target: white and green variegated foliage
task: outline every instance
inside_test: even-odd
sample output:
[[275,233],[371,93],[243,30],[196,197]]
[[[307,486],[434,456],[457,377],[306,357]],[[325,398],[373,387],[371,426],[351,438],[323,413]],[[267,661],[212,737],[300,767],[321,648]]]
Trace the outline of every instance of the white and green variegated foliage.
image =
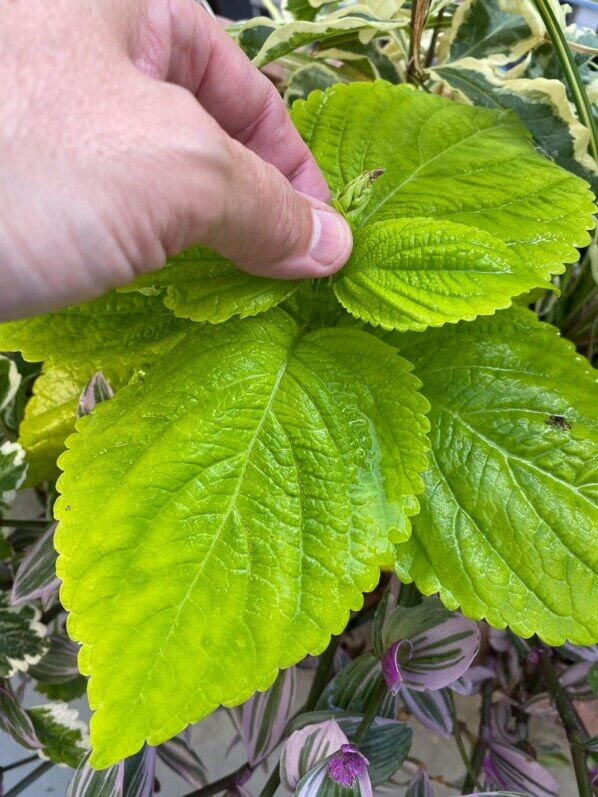
[[[336,204],[352,224],[355,246],[347,266],[329,281],[299,284],[250,277],[199,246],[123,291],[78,308],[0,327],[0,347],[45,364],[20,434],[38,473],[51,473],[90,377],[100,371],[116,394],[79,420],[59,461],[56,549],[70,636],[80,644],[79,667],[90,679],[92,767],[108,767],[143,747],[160,744],[221,705],[234,706],[275,683],[279,670],[325,648],[387,566],[466,614],[527,635],[536,632],[552,644],[598,640],[596,560],[598,429],[595,376],[556,332],[512,301],[550,283],[589,241],[593,203],[587,183],[539,154],[530,135],[510,111],[477,108],[381,81],[332,86],[295,104],[292,117],[325,174]],[[349,738],[359,722],[362,697],[381,680],[368,657],[354,664],[354,700],[338,724]],[[408,731],[386,718],[371,729],[407,753]],[[323,708],[343,700],[347,685],[333,681],[311,723],[331,718]],[[246,727],[255,729],[268,711],[268,697],[247,706]],[[256,761],[277,741],[245,734]],[[388,778],[392,763],[383,758],[371,765],[372,783]]]

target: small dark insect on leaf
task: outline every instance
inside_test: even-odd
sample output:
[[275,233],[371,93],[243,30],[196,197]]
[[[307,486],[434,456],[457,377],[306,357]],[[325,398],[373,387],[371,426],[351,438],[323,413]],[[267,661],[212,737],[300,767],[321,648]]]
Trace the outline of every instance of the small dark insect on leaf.
[[572,428],[572,424],[562,415],[551,415],[546,419],[545,423],[551,427],[565,431],[565,430],[569,430]]

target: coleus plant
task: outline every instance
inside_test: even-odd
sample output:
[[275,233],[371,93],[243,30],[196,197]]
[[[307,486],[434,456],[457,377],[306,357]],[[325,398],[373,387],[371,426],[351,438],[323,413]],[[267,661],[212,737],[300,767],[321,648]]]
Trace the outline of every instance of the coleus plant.
[[74,423],[81,389],[100,368],[116,395],[79,420],[59,461],[56,543],[62,602],[69,611],[69,634],[80,644],[79,669],[90,678],[92,766],[102,768],[175,735],[220,705],[236,705],[272,684],[278,671],[324,648],[386,567],[427,594],[437,592],[446,606],[525,636],[536,633],[549,644],[590,644],[598,638],[596,557],[598,430],[595,377],[587,361],[523,305],[588,244],[593,202],[587,183],[541,156],[514,115],[465,105],[380,81],[334,86],[295,104],[292,117],[327,178],[336,204],[352,224],[355,246],[348,265],[332,279],[299,284],[251,277],[205,249],[195,247],[126,289],[80,307],[0,327],[0,348],[45,364],[20,434],[36,479],[53,476],[56,457]]

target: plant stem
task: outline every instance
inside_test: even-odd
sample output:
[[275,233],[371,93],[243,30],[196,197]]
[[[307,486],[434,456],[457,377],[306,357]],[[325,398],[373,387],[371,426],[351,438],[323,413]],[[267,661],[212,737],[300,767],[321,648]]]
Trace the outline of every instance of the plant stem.
[[6,772],[20,767],[33,762],[39,760],[39,756],[35,755],[30,756],[12,763],[5,766],[0,766],[0,774],[4,774]]
[[184,797],[210,797],[211,795],[215,795],[229,788],[237,777],[245,773],[246,770],[249,769],[249,765],[245,763],[236,770],[211,783],[191,792],[187,793]]
[[[424,68],[429,68],[433,62],[439,32],[441,28],[440,24],[434,26],[430,43],[424,63]],[[441,22],[447,7],[443,6],[440,10],[437,19],[439,23]]]
[[429,7],[429,0],[411,0],[411,13],[410,34],[409,53],[407,67],[407,82],[413,83],[415,78],[419,78],[422,72],[420,63],[421,51],[421,38],[426,23]]
[[33,783],[45,773],[49,769],[54,765],[51,761],[45,761],[33,770],[18,783],[8,791],[5,793],[4,797],[15,797],[23,792],[27,787]]
[[470,766],[462,788],[462,793],[465,794],[469,793],[473,790],[487,749],[486,734],[486,729],[490,726],[491,716],[491,706],[494,683],[493,679],[484,682],[482,689],[482,703],[479,730],[477,739],[471,757]]
[[51,519],[43,520],[30,520],[6,518],[0,518],[0,527],[19,528],[46,528],[51,523]]
[[551,659],[550,649],[542,649],[540,656],[540,669],[548,691],[551,696],[559,715],[568,739],[578,790],[580,797],[592,797],[592,788],[586,761],[584,743],[588,737],[585,729],[560,681]]
[[453,693],[447,690],[447,693],[453,725],[453,735],[460,755],[466,770],[468,776],[476,787],[482,788],[478,781],[477,773],[473,769],[470,759],[466,750],[460,728],[455,705]]
[[382,680],[368,702],[365,712],[359,725],[353,736],[352,740],[357,746],[361,743],[371,725],[375,719],[380,705],[388,690],[385,680]]
[[571,93],[581,123],[588,129],[590,137],[589,149],[593,157],[598,160],[598,132],[588,97],[576,63],[569,47],[564,33],[553,11],[548,0],[533,0],[541,16],[551,40]]

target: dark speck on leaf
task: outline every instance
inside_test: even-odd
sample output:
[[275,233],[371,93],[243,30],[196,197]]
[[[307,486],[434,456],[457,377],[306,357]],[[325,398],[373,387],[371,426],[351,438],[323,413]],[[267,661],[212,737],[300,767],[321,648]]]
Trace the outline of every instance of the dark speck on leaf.
[[545,423],[550,426],[556,429],[562,430],[563,431],[572,429],[572,424],[562,415],[551,415],[546,419]]

